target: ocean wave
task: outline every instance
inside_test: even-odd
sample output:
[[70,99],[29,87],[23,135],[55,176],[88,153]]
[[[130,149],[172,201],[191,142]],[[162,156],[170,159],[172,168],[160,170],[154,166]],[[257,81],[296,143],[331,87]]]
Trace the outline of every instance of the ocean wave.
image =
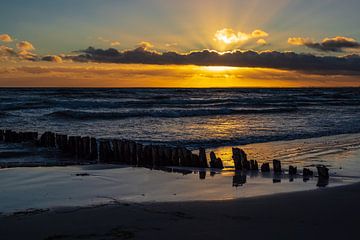
[[209,116],[224,115],[233,115],[256,114],[277,114],[295,112],[299,109],[296,108],[269,108],[265,109],[214,109],[192,110],[169,110],[171,109],[163,110],[136,110],[125,112],[105,112],[83,111],[64,110],[60,111],[56,111],[45,115],[46,117],[50,117],[66,119],[83,120],[109,120],[129,118],[140,118],[151,117],[168,118],[191,117]]

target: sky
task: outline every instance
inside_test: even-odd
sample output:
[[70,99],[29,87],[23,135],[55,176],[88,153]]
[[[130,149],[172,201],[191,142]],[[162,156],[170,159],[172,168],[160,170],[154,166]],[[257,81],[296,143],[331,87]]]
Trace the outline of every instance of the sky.
[[119,87],[305,87],[360,86],[360,29],[358,25],[360,21],[360,1],[356,0],[221,0],[185,0],[181,1],[169,0],[36,0],[2,0],[0,14],[0,86]]

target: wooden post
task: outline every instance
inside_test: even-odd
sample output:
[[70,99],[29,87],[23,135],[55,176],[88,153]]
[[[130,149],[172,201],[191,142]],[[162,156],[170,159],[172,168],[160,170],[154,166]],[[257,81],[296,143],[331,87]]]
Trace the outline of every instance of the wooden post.
[[91,155],[90,144],[91,142],[90,137],[83,137],[82,140],[82,158],[86,160],[89,160]]
[[67,153],[73,156],[77,155],[76,154],[76,140],[75,136],[69,136],[67,148]]
[[136,143],[134,141],[130,141],[129,144],[129,157],[130,163],[131,165],[135,165],[137,164],[136,149]]
[[289,175],[296,175],[297,173],[297,167],[291,166],[289,166]]
[[273,169],[275,173],[280,173],[282,172],[281,163],[279,160],[273,160]]
[[120,154],[119,149],[120,141],[115,139],[113,141],[112,139],[113,153],[114,162],[120,162]]
[[199,151],[199,155],[200,167],[206,168],[210,167],[208,165],[206,154],[206,152],[205,148],[200,148]]
[[103,163],[107,163],[112,162],[112,152],[111,148],[110,141],[106,140],[102,140],[101,142],[100,140],[99,151],[99,161]]
[[90,160],[98,160],[98,151],[97,142],[96,138],[91,138],[90,141],[90,149],[91,153],[90,156]]
[[4,141],[4,136],[5,138],[4,134],[4,130],[0,130],[0,141]]
[[216,160],[217,162],[216,154],[212,151],[210,154],[210,167],[213,168],[217,168],[215,167],[216,165]]
[[159,166],[159,150],[158,148],[160,147],[153,145],[151,146],[152,162],[152,166],[155,167]]
[[270,164],[268,163],[263,163],[261,167],[261,172],[264,172],[262,173],[266,172],[270,172]]
[[179,149],[177,148],[172,148],[171,151],[172,151],[171,160],[171,164],[174,166],[179,166]]
[[319,178],[325,179],[329,179],[329,170],[326,166],[322,165],[318,165],[317,168]]
[[259,170],[258,164],[256,160],[250,160],[250,170],[257,171]]
[[137,143],[136,146],[136,156],[137,160],[136,161],[136,165],[140,167],[140,166],[144,166],[145,165],[145,161],[143,151],[143,145],[139,143]]
[[243,150],[239,148],[232,148],[234,164],[235,166],[235,170],[249,170],[250,168],[250,164],[248,160],[247,159],[247,155],[244,150]]
[[192,167],[196,167],[198,168],[202,167],[201,165],[199,156],[195,154],[192,154],[191,157],[191,165]]

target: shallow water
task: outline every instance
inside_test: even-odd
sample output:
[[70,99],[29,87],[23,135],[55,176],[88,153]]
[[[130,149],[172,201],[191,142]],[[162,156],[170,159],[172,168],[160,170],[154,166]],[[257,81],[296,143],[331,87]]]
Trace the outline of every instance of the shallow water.
[[[260,161],[266,161],[276,156],[280,158],[285,170],[289,164],[295,165],[300,169],[305,166],[310,168],[316,172],[314,164],[325,163],[330,169],[330,182],[320,182],[316,176],[304,180],[301,174],[291,178],[286,171],[282,175],[265,174],[254,172],[234,172],[231,166],[223,171],[185,168],[176,168],[170,172],[117,165],[93,165],[58,167],[12,168],[0,170],[0,193],[1,197],[0,212],[9,213],[34,208],[41,209],[59,207],[72,207],[124,202],[150,202],[224,200],[259,196],[297,191],[312,190],[327,187],[339,186],[360,181],[360,148],[359,135],[355,134],[290,141],[255,144],[243,146],[249,153],[250,157],[256,158]],[[220,148],[215,151],[225,159],[228,154],[229,148]],[[57,159],[46,151],[38,153],[44,158],[51,155],[53,160],[44,160],[49,162]],[[335,149],[333,144],[339,144],[340,149]],[[14,160],[21,159],[17,156]],[[25,162],[27,157],[22,157]],[[35,156],[27,156],[31,159]]]

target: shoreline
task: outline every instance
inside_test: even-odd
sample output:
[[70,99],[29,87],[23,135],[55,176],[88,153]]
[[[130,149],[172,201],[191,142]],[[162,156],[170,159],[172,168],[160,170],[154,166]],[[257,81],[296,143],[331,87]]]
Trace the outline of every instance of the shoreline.
[[[25,168],[27,167],[0,169],[0,187],[2,191],[3,198],[0,212],[17,212],[29,209],[41,209],[61,206],[68,207],[107,204],[114,199],[118,201],[139,203],[156,201],[161,202],[180,202],[233,199],[246,198],[264,195],[268,196],[286,192],[296,192],[317,189],[317,177],[310,178],[308,182],[304,181],[302,176],[298,175],[293,180],[285,173],[279,177],[272,174],[249,172],[244,176],[242,173],[236,174],[232,168],[212,174],[212,170],[208,169],[204,174],[203,169],[189,168],[184,168],[182,172],[178,170],[172,172],[160,171],[143,168],[136,168],[123,165],[106,165],[81,165]],[[322,137],[305,140],[300,140],[240,146],[248,151],[251,159],[254,152],[262,152],[257,158],[260,164],[267,159],[260,161],[264,157],[277,158],[274,153],[290,155],[289,159],[282,159],[285,170],[289,164],[301,167],[305,167],[326,162],[330,169],[330,179],[328,187],[351,184],[360,180],[359,169],[360,151],[357,147],[352,149],[353,143],[359,144],[360,134],[330,137]],[[316,149],[317,153],[307,154],[308,149]],[[339,145],[340,151],[327,151]],[[298,154],[295,159],[294,153]],[[219,156],[225,159],[224,155]]]
[[360,182],[350,185],[323,189],[315,191],[306,191],[232,200],[160,203],[121,203],[103,206],[78,208],[56,209],[44,212],[40,211],[29,214],[21,214],[6,216],[0,216],[0,230],[2,234],[2,239],[50,239],[54,240],[83,239],[168,239],[170,235],[172,239],[182,239],[186,238],[195,239],[220,239],[239,236],[259,239],[275,237],[279,239],[311,239],[318,238],[339,239],[357,235],[357,221],[360,211],[357,206],[360,199]]

